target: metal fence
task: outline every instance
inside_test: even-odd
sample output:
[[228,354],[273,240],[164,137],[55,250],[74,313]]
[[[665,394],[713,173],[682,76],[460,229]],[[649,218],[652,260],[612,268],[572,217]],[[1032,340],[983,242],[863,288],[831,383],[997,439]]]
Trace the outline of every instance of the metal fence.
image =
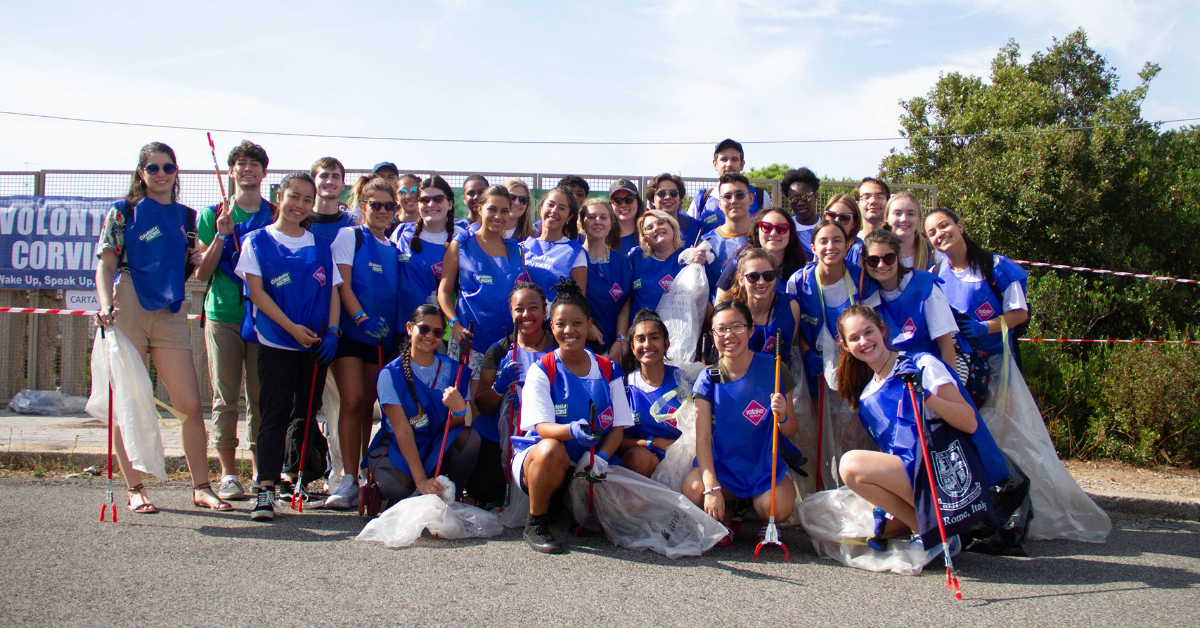
[[[20,389],[57,389],[66,394],[86,396],[90,387],[90,353],[95,331],[89,318],[78,316],[33,315],[0,313],[0,399],[9,399]],[[116,199],[124,196],[129,188],[131,172],[104,170],[44,170],[40,171],[0,171],[0,196],[37,195]],[[199,209],[219,201],[220,190],[212,170],[180,170],[180,203]],[[59,290],[0,290],[0,306],[64,308],[64,293]],[[535,192],[554,188],[567,174],[502,172],[481,172],[493,185],[511,178],[521,179]],[[204,339],[197,321],[191,321],[192,350],[205,408],[210,404],[211,396]],[[622,177],[636,181],[641,191],[653,175],[610,175],[578,175],[588,182],[593,195],[605,195],[613,182]],[[912,192],[926,209],[937,207],[937,186],[897,184],[891,186],[893,190]],[[826,181],[821,183],[817,206],[822,208],[834,194],[852,193],[857,181]],[[188,284],[189,297],[183,309],[197,315],[202,311],[205,285],[193,281]],[[684,177],[686,198],[716,185],[716,178]],[[751,180],[754,184],[769,191],[775,204],[781,201],[779,180]],[[437,171],[453,187],[460,188],[472,172]],[[290,169],[271,169],[264,180],[264,186],[277,185]],[[348,187],[370,170],[356,169],[345,172]],[[401,173],[412,173],[422,177],[435,173],[426,169],[402,170]],[[159,393],[165,400],[165,391],[159,382]]]

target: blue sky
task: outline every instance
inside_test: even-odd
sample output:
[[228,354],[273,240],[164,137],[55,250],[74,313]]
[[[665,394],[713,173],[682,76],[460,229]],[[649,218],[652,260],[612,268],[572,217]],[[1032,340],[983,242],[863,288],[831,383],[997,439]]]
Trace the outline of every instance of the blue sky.
[[[161,124],[350,135],[535,140],[692,141],[896,137],[900,100],[925,93],[945,71],[986,75],[990,59],[1012,37],[1027,56],[1081,25],[1130,88],[1145,61],[1162,64],[1142,113],[1150,120],[1200,116],[1200,48],[1194,43],[1200,22],[1194,4],[1181,1],[1035,0],[914,2],[664,0],[647,2],[491,2],[471,0],[372,3],[252,2],[4,3],[5,41],[0,53],[0,110]],[[406,169],[647,174],[668,171],[694,176],[711,175],[711,146],[539,146],[444,144],[293,138],[221,133],[215,136],[222,153],[244,136],[265,145],[273,170],[305,168],[316,158],[330,153],[361,169],[386,158]],[[37,120],[0,115],[0,170],[84,168],[129,170],[142,143],[161,139],[174,147],[183,168],[203,168],[212,163],[203,133]],[[779,162],[809,166],[822,175],[858,177],[874,173],[893,142],[746,146],[750,166]]]

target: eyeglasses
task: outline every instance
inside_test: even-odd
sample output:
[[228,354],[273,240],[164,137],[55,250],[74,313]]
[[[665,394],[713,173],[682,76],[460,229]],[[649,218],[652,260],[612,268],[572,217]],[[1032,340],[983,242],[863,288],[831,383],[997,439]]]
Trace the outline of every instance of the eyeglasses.
[[790,225],[787,223],[779,223],[759,222],[759,230],[765,235],[771,235],[776,232],[780,235],[785,235],[789,233],[790,229]]
[[417,196],[418,192],[418,186],[414,186],[410,188],[400,188],[399,191],[400,194],[406,196]]
[[790,197],[790,204],[795,205],[801,203],[810,203],[816,199],[816,193],[811,192],[806,194],[796,194]]
[[447,197],[443,194],[438,194],[431,196],[423,196],[419,197],[419,202],[422,204],[429,205],[446,201]]
[[629,195],[618,197],[610,197],[610,201],[614,204],[619,205],[632,204],[636,203],[636,197]]
[[765,283],[770,283],[776,280],[778,273],[772,270],[773,271],[755,272],[747,273],[743,276],[750,284],[756,284],[760,282],[760,280]]
[[387,202],[370,201],[366,203],[367,206],[370,210],[375,211],[385,210],[389,212],[394,211],[397,203],[391,201]]
[[679,190],[660,190],[656,192],[657,198],[664,199],[669,197],[674,198],[679,196]]
[[416,326],[417,333],[421,335],[431,335],[435,337],[439,337],[443,336],[445,331],[444,328],[433,328],[428,325],[420,324]]
[[839,213],[831,211],[824,212],[824,218],[835,221],[844,225],[849,225],[853,223],[854,219],[854,215],[850,213]]
[[744,200],[749,195],[743,191],[736,191],[738,192],[727,193],[722,195],[721,198],[727,202]]
[[736,323],[732,325],[724,327],[714,327],[712,330],[714,335],[719,336],[727,336],[733,334],[740,334],[745,332],[748,328],[747,324],[740,323]]
[[871,193],[864,193],[860,195],[858,200],[863,201],[869,201],[873,199],[880,201],[887,201],[887,195],[883,193],[869,194]]
[[514,202],[524,204],[528,204],[530,199],[529,195],[520,195],[510,194],[509,196],[510,202]]
[[[170,175],[175,174],[178,170],[177,164],[172,163],[166,163],[161,166],[161,169],[165,174]],[[156,164],[147,164],[142,168],[145,172],[151,175],[157,174],[160,170],[160,166]]]
[[881,265],[890,266],[896,262],[897,257],[897,253],[887,253],[882,256],[871,255],[865,256],[866,264],[872,267],[877,267]]

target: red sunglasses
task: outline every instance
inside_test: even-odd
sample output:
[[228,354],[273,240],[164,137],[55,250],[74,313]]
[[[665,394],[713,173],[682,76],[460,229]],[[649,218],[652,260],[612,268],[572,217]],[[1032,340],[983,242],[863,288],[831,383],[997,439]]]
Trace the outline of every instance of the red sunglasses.
[[759,230],[766,235],[770,235],[773,233],[777,233],[780,235],[785,235],[789,233],[790,229],[790,225],[787,223],[777,223],[759,222]]

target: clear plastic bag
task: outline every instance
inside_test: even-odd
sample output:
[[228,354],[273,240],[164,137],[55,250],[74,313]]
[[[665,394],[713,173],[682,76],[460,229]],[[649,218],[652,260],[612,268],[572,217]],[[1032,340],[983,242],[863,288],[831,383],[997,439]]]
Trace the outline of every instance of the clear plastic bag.
[[692,462],[696,455],[695,434],[695,407],[693,402],[689,400],[681,405],[672,415],[676,422],[676,427],[681,431],[681,436],[666,450],[665,455],[651,475],[651,479],[674,491],[680,491],[685,477],[693,469]]
[[438,476],[443,489],[439,495],[417,495],[400,500],[377,518],[370,521],[356,538],[360,540],[373,540],[383,542],[390,547],[403,547],[411,545],[426,528],[437,537],[449,539],[478,538],[496,536],[502,533],[504,529],[496,515],[480,508],[454,501],[455,485],[445,476]]
[[[671,342],[667,351],[666,362],[672,365],[680,365],[692,362],[695,349],[708,302],[709,287],[704,265],[688,263],[675,277],[669,290],[662,296],[656,310],[666,326]],[[700,246],[709,247],[706,242]]]
[[801,524],[810,537],[817,555],[838,561],[847,566],[874,572],[888,572],[904,575],[918,575],[928,563],[941,554],[937,551],[927,551],[919,542],[897,539],[889,539],[886,551],[880,552],[867,545],[865,540],[874,535],[873,506],[845,486],[834,490],[827,490],[810,495],[800,504],[799,513]]
[[[727,532],[724,526],[679,493],[629,470],[615,466],[609,468],[607,479],[594,485],[594,512],[608,539],[616,545],[633,549],[648,549],[672,558],[700,555],[715,545]],[[572,478],[569,490],[570,501],[577,521],[583,521],[587,518],[588,480]]]
[[14,395],[8,406],[11,411],[24,414],[51,416],[58,416],[84,413],[88,399],[82,396],[68,396],[56,391],[23,389]]
[[108,421],[110,373],[111,374],[114,424],[119,428],[126,453],[134,469],[156,476],[163,480],[167,479],[164,457],[164,449],[159,427],[159,417],[154,396],[154,389],[140,354],[125,335],[114,326],[106,327],[104,334],[96,332],[91,361],[92,386],[86,409],[91,416],[104,421]]
[[510,477],[509,481],[508,498],[502,509],[494,511],[500,522],[505,528],[519,528],[524,526],[527,520],[529,509],[529,496],[521,490]]
[[[979,411],[998,446],[1029,478],[1033,517],[1029,523],[1028,538],[1033,540],[1066,539],[1103,544],[1112,526],[1110,518],[1081,488],[1060,461],[1039,410],[1019,370],[1010,356],[999,355],[991,358],[992,373],[989,400]],[[1001,375],[1005,358],[1009,361],[1007,388]]]
[[326,487],[339,487],[344,474],[338,429],[340,408],[340,397],[334,377],[332,369],[327,371],[327,376],[322,396],[321,409],[317,416],[317,420],[325,422],[325,436],[329,447],[330,473],[326,481]]

